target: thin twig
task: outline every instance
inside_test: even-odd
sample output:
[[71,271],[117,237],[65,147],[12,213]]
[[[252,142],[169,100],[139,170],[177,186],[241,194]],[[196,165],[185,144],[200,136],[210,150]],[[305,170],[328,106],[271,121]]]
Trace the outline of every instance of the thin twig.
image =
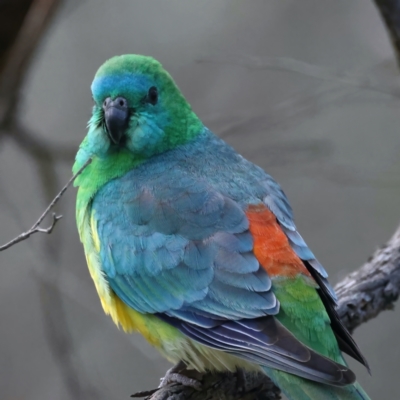
[[40,228],[40,225],[45,218],[60,199],[68,188],[72,183],[78,175],[80,175],[87,166],[91,163],[92,159],[90,157],[85,163],[69,180],[61,190],[56,196],[43,213],[31,228],[27,231],[22,233],[4,245],[0,246],[0,251],[5,250],[14,245],[28,238],[33,234],[38,232],[43,233],[50,234],[54,228],[58,220],[62,218],[62,215],[57,215],[53,212],[53,221],[51,225],[47,228]]

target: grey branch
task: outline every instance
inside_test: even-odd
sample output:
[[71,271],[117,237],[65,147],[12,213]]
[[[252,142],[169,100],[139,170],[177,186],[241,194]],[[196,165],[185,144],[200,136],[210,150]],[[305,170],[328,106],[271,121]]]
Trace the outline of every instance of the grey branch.
[[265,375],[258,373],[246,373],[246,383],[243,391],[238,391],[237,376],[231,373],[224,374],[207,374],[202,378],[202,390],[197,390],[191,387],[185,386],[178,384],[172,384],[155,391],[140,392],[130,396],[135,398],[147,396],[145,400],[185,400],[187,399],[194,400],[281,400],[280,391]]
[[16,237],[0,247],[0,251],[5,250],[16,244],[29,238],[33,234],[38,233],[43,233],[50,234],[52,231],[58,220],[62,218],[62,215],[58,215],[53,212],[53,219],[52,223],[49,227],[45,228],[41,228],[40,225],[52,209],[61,198],[65,192],[75,179],[79,175],[80,175],[87,166],[91,163],[92,159],[90,157],[86,162],[69,180],[65,185],[48,206],[46,209],[32,227],[27,231],[22,233]]
[[[364,265],[337,284],[335,288],[339,301],[338,313],[347,328],[351,331],[363,323],[377,316],[381,311],[393,308],[394,302],[398,299],[400,288],[400,226],[391,239],[374,253]],[[267,377],[260,374],[246,373],[246,386],[244,391],[238,392],[235,374],[208,374],[203,377],[201,391],[181,385],[173,384],[156,391],[148,391],[147,400],[182,400],[186,399],[197,400],[251,400],[271,400],[280,399],[280,391]]]
[[350,274],[343,280],[337,284],[335,288],[340,300],[340,305],[338,309],[339,315],[344,322],[347,328],[351,331],[361,324],[377,316],[382,310],[393,309],[393,303],[398,299],[400,287],[400,226],[390,240],[373,254],[367,262],[358,270]]
[[400,14],[399,10],[400,4],[400,0],[374,0],[375,3],[380,13],[390,37],[396,57],[399,68],[400,66]]
[[61,1],[59,0],[33,0],[25,17],[24,22],[11,49],[8,54],[6,63],[1,72],[0,81],[0,125],[7,125],[10,121],[14,120],[18,105],[21,86],[26,75],[26,71],[45,30],[46,30],[51,20]]

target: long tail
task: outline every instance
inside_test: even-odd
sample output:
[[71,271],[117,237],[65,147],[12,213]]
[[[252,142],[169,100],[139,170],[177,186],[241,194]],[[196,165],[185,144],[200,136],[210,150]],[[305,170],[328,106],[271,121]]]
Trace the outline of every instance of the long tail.
[[371,400],[369,397],[357,382],[351,385],[343,387],[337,387],[319,383],[308,380],[280,371],[264,367],[266,373],[282,391],[289,400]]

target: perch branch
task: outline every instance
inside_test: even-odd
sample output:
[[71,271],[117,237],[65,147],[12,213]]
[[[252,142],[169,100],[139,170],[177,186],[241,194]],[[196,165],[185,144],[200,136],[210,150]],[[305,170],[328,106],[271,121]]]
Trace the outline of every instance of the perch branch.
[[383,246],[377,250],[363,266],[356,271],[348,275],[346,278],[336,285],[335,289],[340,301],[340,305],[337,312],[348,329],[352,331],[361,324],[377,316],[381,311],[393,308],[394,302],[398,299],[400,287],[400,226],[390,240]]
[[78,175],[80,175],[87,166],[91,163],[92,159],[90,157],[86,162],[69,180],[61,190],[55,197],[32,227],[27,231],[22,233],[16,237],[0,247],[0,251],[5,250],[14,245],[29,238],[33,234],[38,232],[43,233],[50,234],[52,231],[58,220],[62,218],[62,215],[58,215],[53,212],[53,219],[52,223],[49,227],[45,228],[41,228],[40,225],[45,218],[60,199],[68,188],[72,183]]
[[[393,308],[394,302],[399,298],[400,284],[400,226],[390,240],[375,252],[364,265],[337,284],[335,288],[339,300],[338,313],[347,328],[351,331],[363,323],[377,316],[381,311]],[[206,374],[203,378],[201,391],[181,385],[172,384],[153,392],[149,391],[147,400],[182,400],[186,399],[197,400],[203,399],[212,400],[271,400],[280,399],[280,391],[267,377],[260,374],[246,373],[246,386],[244,391],[238,392],[235,374]],[[132,396],[138,397],[140,393]]]

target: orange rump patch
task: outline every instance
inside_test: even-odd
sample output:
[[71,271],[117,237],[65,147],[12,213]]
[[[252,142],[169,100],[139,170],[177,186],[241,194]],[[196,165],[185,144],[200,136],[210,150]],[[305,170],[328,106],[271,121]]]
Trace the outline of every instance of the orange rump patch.
[[310,277],[311,275],[300,259],[290,245],[288,239],[278,223],[275,215],[263,204],[257,205],[250,205],[246,212],[250,224],[249,228],[254,240],[254,253],[260,264],[266,271],[270,277],[279,276],[294,277],[300,273]]

